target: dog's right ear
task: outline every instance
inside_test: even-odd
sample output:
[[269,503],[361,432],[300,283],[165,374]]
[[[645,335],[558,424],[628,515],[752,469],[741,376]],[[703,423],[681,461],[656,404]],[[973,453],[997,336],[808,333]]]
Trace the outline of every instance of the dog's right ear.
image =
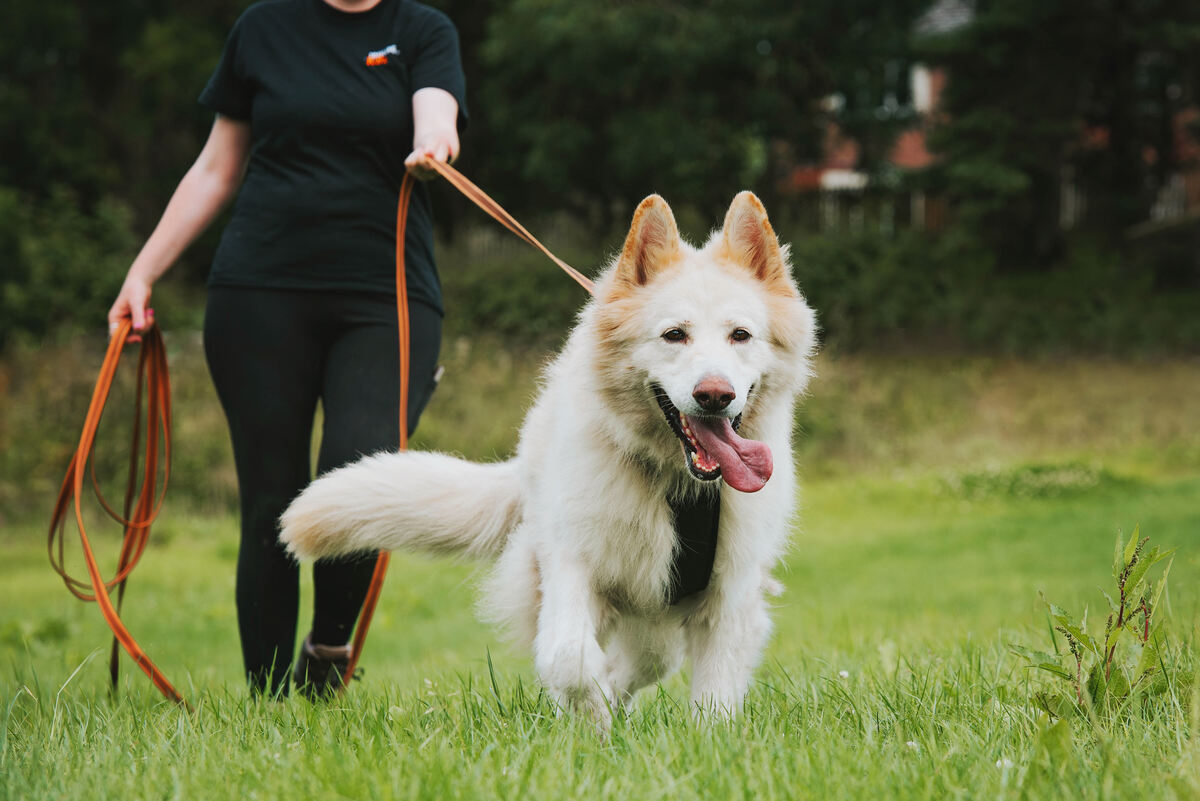
[[669,206],[661,196],[654,194],[644,199],[636,210],[616,268],[616,277],[618,281],[631,286],[644,286],[658,273],[683,257],[683,249],[676,222]]

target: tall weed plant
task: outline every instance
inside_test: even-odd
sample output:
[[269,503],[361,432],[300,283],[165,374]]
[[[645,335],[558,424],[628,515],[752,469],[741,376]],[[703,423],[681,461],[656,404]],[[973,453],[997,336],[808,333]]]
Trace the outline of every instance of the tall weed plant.
[[[1065,649],[1052,654],[1013,645],[1013,652],[1028,661],[1028,668],[1041,670],[1069,685],[1069,692],[1046,690],[1036,692],[1033,701],[1051,715],[1062,717],[1091,713],[1108,714],[1134,708],[1147,708],[1150,701],[1174,689],[1173,696],[1190,702],[1193,676],[1177,668],[1165,634],[1164,594],[1175,550],[1162,551],[1158,546],[1148,547],[1149,537],[1142,538],[1136,527],[1126,542],[1117,537],[1112,573],[1116,585],[1115,596],[1100,590],[1109,610],[1102,630],[1089,626],[1087,608],[1078,620],[1070,612],[1043,597],[1053,631],[1065,641]],[[1150,570],[1163,561],[1167,562],[1155,581],[1150,578]]]

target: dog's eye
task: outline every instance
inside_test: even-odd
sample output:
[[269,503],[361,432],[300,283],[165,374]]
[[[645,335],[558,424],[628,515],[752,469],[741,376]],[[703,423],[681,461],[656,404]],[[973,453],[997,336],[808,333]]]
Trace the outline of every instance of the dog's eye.
[[672,342],[682,342],[686,340],[687,336],[686,332],[679,328],[672,328],[664,332],[661,336],[665,341]]
[[737,328],[731,333],[730,338],[733,342],[743,342],[747,341],[751,338],[751,334],[745,328]]

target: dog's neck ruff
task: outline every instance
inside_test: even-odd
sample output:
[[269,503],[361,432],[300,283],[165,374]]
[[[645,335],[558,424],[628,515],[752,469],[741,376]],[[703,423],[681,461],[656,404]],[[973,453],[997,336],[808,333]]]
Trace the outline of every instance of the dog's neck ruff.
[[667,501],[670,509],[677,542],[671,566],[671,581],[668,592],[668,604],[672,606],[689,597],[707,589],[711,579],[716,555],[720,513],[720,492],[701,492],[684,498],[668,495]]

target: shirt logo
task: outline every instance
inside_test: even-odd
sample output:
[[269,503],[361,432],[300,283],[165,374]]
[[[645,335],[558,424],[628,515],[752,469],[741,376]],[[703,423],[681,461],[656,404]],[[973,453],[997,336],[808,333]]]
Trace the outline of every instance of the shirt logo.
[[397,45],[393,44],[379,50],[371,51],[366,55],[365,63],[367,67],[379,66],[387,64],[389,55],[400,56],[400,51]]

